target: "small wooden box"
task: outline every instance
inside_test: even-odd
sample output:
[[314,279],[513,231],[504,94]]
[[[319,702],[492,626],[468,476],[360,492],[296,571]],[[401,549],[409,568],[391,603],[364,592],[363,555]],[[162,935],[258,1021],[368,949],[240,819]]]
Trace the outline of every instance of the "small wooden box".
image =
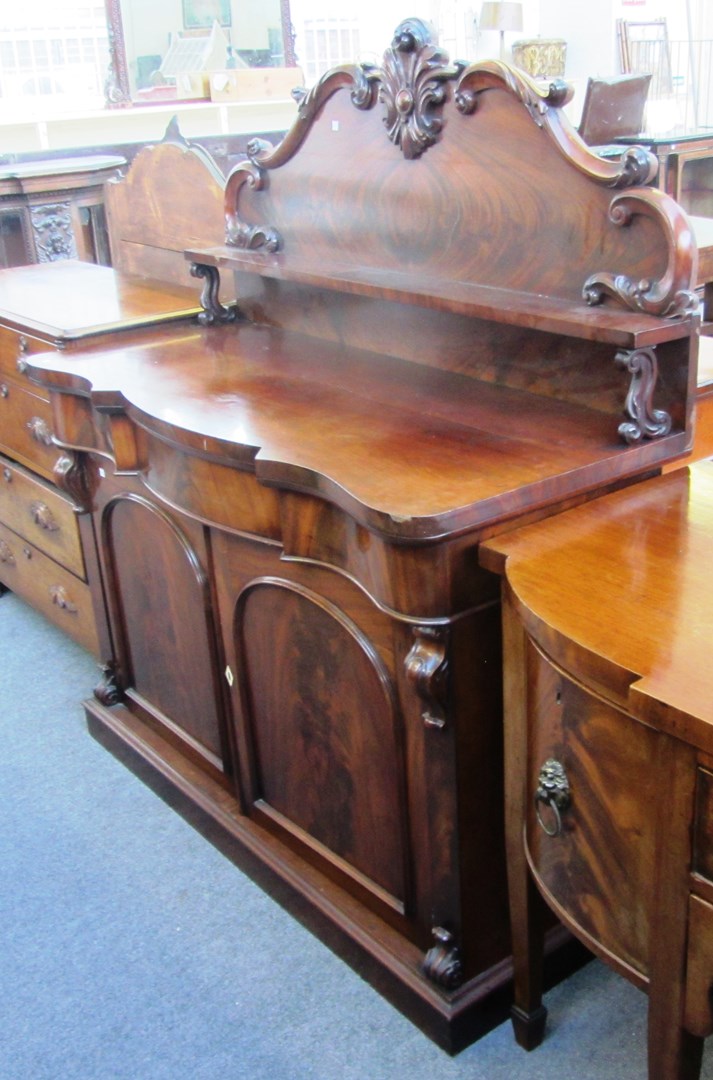
[[304,79],[301,69],[294,67],[285,68],[249,68],[226,70],[213,73],[210,78],[210,95],[213,102],[242,101],[282,100],[290,98],[293,88],[304,86]]

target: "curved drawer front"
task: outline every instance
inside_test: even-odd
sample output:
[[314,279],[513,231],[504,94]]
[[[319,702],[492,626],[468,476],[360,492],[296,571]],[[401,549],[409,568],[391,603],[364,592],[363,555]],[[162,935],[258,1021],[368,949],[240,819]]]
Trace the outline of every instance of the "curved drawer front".
[[0,521],[81,578],[86,576],[76,513],[68,499],[47,484],[37,479],[22,467],[0,457]]
[[74,639],[96,656],[99,651],[97,633],[89,587],[26,540],[0,523],[0,580]]
[[60,453],[52,441],[52,416],[49,402],[13,380],[2,376],[0,380],[0,448],[51,480],[54,466]]
[[[529,641],[528,646],[528,796],[527,845],[531,866],[541,885],[583,933],[622,963],[643,975],[648,973],[651,913],[654,900],[655,816],[650,810],[661,796],[655,787],[657,734],[568,678]],[[558,769],[562,770],[569,792],[559,811],[553,805],[552,793],[565,787]]]

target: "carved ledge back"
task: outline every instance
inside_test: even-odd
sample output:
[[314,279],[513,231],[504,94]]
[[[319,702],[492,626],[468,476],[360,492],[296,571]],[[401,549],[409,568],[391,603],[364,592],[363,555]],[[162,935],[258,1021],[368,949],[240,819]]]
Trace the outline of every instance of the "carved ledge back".
[[590,304],[604,303],[656,315],[677,316],[694,310],[695,243],[686,216],[673,200],[650,187],[657,163],[646,150],[633,146],[618,163],[598,158],[582,141],[562,111],[572,92],[558,80],[543,89],[522,72],[496,61],[452,65],[425,23],[413,18],[400,25],[380,67],[353,64],[327,73],[299,102],[296,124],[276,148],[260,140],[249,145],[249,159],[232,170],[225,187],[226,243],[255,253],[257,270],[262,256],[338,274],[339,265],[486,285]]

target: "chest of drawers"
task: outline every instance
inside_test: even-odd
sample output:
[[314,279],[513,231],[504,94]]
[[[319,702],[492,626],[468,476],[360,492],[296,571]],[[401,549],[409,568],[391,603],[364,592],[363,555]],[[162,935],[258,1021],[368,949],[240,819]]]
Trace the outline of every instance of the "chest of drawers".
[[191,319],[200,309],[195,290],[130,277],[94,264],[70,261],[8,269],[0,272],[0,556],[0,584],[18,593],[87,649],[99,656],[104,613],[97,609],[100,587],[91,596],[91,580],[98,575],[90,510],[94,474],[102,468],[100,460],[81,450],[64,448],[54,421],[48,393],[30,383],[25,374],[28,357],[46,351],[83,355],[110,340],[146,341],[178,321]]

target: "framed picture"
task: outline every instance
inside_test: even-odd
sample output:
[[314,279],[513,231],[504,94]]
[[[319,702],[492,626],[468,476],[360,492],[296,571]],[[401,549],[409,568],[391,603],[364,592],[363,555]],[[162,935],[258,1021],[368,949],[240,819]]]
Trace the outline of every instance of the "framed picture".
[[184,29],[210,28],[215,20],[223,27],[231,27],[231,0],[182,0],[183,8],[183,23]]

